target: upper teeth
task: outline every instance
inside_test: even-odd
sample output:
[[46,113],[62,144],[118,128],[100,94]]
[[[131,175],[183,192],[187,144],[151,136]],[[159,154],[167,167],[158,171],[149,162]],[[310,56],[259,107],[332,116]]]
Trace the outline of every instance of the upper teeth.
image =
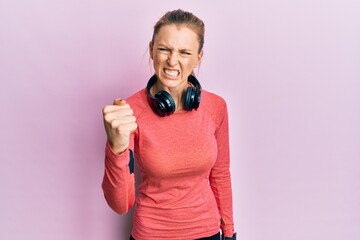
[[168,75],[173,76],[177,76],[178,75],[178,71],[177,70],[173,70],[165,69],[165,73]]

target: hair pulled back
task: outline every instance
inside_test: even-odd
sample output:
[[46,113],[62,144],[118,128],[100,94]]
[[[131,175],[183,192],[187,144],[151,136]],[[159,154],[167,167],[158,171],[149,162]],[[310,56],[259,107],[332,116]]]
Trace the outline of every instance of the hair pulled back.
[[161,27],[168,25],[174,24],[177,26],[184,26],[188,27],[194,31],[197,35],[198,36],[199,48],[199,53],[202,51],[204,43],[205,26],[202,20],[197,17],[193,14],[189,12],[179,9],[177,10],[169,11],[157,21],[156,25],[155,23],[152,39],[152,43],[154,43],[154,39],[157,33],[160,31]]

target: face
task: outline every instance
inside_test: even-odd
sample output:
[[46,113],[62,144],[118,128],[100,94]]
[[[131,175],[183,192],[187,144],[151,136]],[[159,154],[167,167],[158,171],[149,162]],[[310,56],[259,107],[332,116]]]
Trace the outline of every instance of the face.
[[164,25],[156,35],[152,44],[150,41],[150,55],[153,61],[155,72],[158,78],[157,84],[159,84],[158,88],[173,91],[182,91],[188,87],[187,78],[200,63],[203,53],[199,51],[199,44],[197,34],[187,26]]

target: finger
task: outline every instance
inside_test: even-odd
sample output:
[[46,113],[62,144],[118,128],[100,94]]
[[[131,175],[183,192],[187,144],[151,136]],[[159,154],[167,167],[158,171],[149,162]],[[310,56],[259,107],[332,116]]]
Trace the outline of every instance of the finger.
[[127,104],[126,103],[126,101],[120,98],[116,98],[114,101],[114,105],[118,105],[119,106]]
[[117,129],[118,132],[126,133],[127,132],[134,132],[137,128],[138,127],[137,123],[133,122],[129,123],[121,123],[121,121],[119,120],[115,120],[111,123],[111,127],[114,129]]
[[104,115],[103,117],[105,121],[109,122],[115,119],[121,119],[127,117],[134,116],[133,114],[133,110],[129,108],[127,109],[121,109],[116,111],[104,113]]
[[107,114],[104,118],[107,123],[112,124],[113,121],[116,121],[121,124],[133,123],[137,121],[136,120],[135,116],[131,115],[127,116],[123,116],[119,118],[117,115],[113,114]]
[[121,125],[121,127],[125,127],[122,129],[125,130],[125,129],[129,131],[131,133],[135,131],[136,131],[136,130],[138,126],[139,125],[135,122],[131,122],[133,123],[129,123]]
[[103,107],[103,112],[104,114],[120,110],[121,109],[130,109],[130,106],[127,104],[119,106],[117,105],[107,105]]
[[129,127],[131,132],[137,131],[136,130],[138,127],[138,125],[135,121],[134,123],[129,123]]

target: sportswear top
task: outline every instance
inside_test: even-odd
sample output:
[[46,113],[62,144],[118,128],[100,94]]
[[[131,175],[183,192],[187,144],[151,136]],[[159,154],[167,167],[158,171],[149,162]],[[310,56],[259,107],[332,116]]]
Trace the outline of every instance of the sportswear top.
[[[212,93],[202,90],[200,107],[196,110],[190,111],[180,110],[167,117],[161,117],[155,114],[148,104],[146,90],[142,89],[126,100],[134,112],[138,128],[130,137],[130,145],[126,151],[118,155],[113,152],[108,142],[105,149],[105,171],[102,186],[105,197],[110,207],[119,214],[125,214],[136,201],[133,219],[132,235],[136,240],[167,239],[178,240],[194,239],[214,235],[221,228],[224,235],[232,236],[234,232],[231,183],[229,167],[229,147],[228,116],[226,103],[222,98]],[[135,179],[128,166],[133,151],[141,178],[135,200]]]

